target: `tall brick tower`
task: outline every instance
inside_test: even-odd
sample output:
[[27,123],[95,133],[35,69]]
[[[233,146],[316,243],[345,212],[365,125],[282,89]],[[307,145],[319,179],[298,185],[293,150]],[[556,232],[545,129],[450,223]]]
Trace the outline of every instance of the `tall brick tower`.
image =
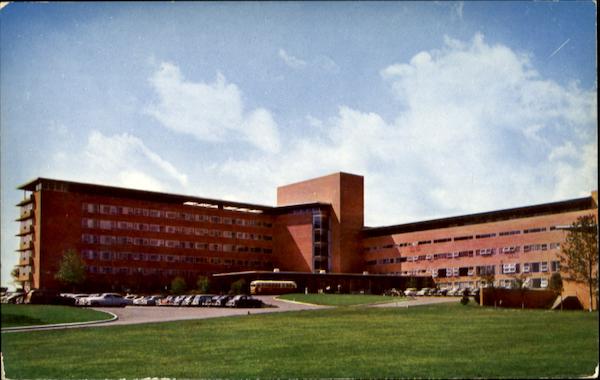
[[362,271],[363,265],[360,254],[360,232],[364,224],[364,180],[362,176],[339,172],[329,175],[279,187],[277,191],[277,206],[284,206],[317,203],[326,203],[331,205],[331,214],[322,220],[329,225],[320,225],[318,220],[313,223],[313,231],[310,235],[311,244],[307,241],[308,237],[306,233],[294,240],[294,230],[287,230],[292,236],[291,241],[295,241],[304,247],[305,251],[310,248],[313,252],[302,252],[305,258],[313,257],[312,261],[307,260],[312,271],[317,270],[319,257],[326,254],[318,249],[319,240],[323,239],[319,230],[323,227],[328,234],[328,268],[331,272],[340,273],[356,273]]

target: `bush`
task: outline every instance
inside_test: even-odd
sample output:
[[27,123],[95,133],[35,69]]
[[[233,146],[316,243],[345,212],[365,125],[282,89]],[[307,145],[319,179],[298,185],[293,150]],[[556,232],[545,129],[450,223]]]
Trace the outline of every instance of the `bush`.
[[196,281],[197,289],[198,289],[200,293],[208,293],[210,286],[209,278],[205,276],[198,276],[197,283]]
[[243,278],[239,280],[232,283],[230,289],[229,294],[234,295],[247,293],[247,289],[246,282]]
[[464,294],[460,301],[462,305],[467,305],[469,302],[469,297],[465,295]]
[[181,294],[185,292],[187,288],[187,285],[184,278],[183,278],[179,276],[173,279],[171,283],[171,292],[174,294]]

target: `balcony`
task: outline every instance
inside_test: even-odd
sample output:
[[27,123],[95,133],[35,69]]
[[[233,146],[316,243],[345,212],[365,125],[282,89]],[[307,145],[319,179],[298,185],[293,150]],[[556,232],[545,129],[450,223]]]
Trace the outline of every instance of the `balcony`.
[[33,217],[34,215],[34,210],[30,209],[26,210],[21,210],[20,217],[15,221],[21,221],[26,220]]
[[35,196],[31,195],[27,197],[26,197],[21,201],[17,204],[15,205],[19,207],[24,206],[33,202],[34,201],[34,197]]
[[23,282],[28,281],[32,281],[33,279],[32,267],[30,266],[20,267],[19,277],[18,275],[18,281]]
[[33,224],[29,225],[21,226],[19,232],[16,236],[22,236],[33,233],[34,231],[34,225]]
[[22,241],[19,246],[19,251],[29,250],[33,249],[34,246],[33,241]]
[[33,263],[33,257],[29,255],[23,256],[25,255],[21,255],[19,261],[19,265],[24,266],[32,265]]

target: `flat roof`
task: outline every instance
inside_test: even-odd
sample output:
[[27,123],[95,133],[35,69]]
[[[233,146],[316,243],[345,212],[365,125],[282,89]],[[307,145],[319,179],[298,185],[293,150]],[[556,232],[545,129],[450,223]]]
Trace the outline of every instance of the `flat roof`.
[[364,237],[371,237],[443,228],[468,225],[527,217],[539,216],[556,213],[561,213],[573,211],[579,211],[594,208],[594,203],[592,197],[588,197],[573,199],[569,200],[500,210],[464,215],[395,225],[376,227],[364,227],[362,233]]
[[110,186],[54,179],[39,177],[18,187],[18,189],[28,191],[35,191],[37,184],[44,182],[49,182],[66,184],[70,192],[79,192],[87,194],[106,196],[121,198],[134,198],[138,200],[150,201],[173,204],[183,204],[203,206],[215,206],[221,209],[236,211],[251,211],[256,210],[261,211],[267,214],[277,214],[296,209],[319,207],[317,208],[330,207],[330,203],[315,202],[278,207],[208,198],[179,194],[152,191]]

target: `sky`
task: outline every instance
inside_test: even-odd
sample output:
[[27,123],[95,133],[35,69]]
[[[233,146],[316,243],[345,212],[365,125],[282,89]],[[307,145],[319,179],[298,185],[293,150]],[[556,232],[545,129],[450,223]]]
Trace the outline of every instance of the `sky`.
[[277,186],[342,171],[365,176],[365,225],[380,226],[530,205],[588,196],[598,185],[596,38],[596,5],[591,1],[539,2],[347,2],[23,3],[9,4],[0,10],[0,153],[2,286],[11,285],[10,270],[18,261],[17,206],[23,195],[16,187],[38,177],[45,177],[275,206]]

